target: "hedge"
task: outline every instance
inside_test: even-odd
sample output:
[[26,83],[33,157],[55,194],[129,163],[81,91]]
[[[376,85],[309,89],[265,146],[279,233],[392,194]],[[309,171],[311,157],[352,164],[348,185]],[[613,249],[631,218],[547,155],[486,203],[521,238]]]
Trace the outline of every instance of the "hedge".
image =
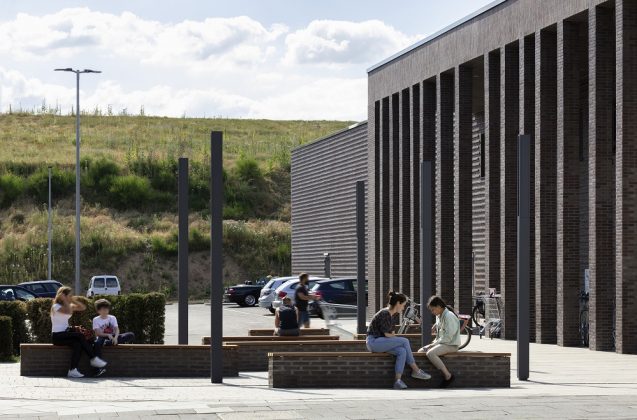
[[[112,306],[111,313],[117,317],[119,326],[121,332],[134,332],[137,343],[154,344],[163,344],[165,328],[165,296],[160,293],[151,293],[149,294],[132,294],[116,296],[96,296],[90,299],[83,297],[77,297],[87,306],[87,310],[82,312],[75,312],[69,321],[70,325],[81,325],[87,328],[92,329],[92,320],[96,313],[93,302],[101,298],[108,299]],[[53,299],[45,298],[31,300],[27,304],[27,314],[30,322],[32,335],[35,342],[42,343],[49,343],[51,339],[51,333],[50,310]]]
[[13,354],[12,325],[11,318],[7,316],[0,316],[0,361],[8,361],[12,360]]
[[19,353],[21,343],[27,343],[30,341],[30,337],[26,322],[27,316],[26,306],[24,302],[18,301],[0,301],[0,316],[6,316],[12,319],[12,341],[14,354],[18,355]]

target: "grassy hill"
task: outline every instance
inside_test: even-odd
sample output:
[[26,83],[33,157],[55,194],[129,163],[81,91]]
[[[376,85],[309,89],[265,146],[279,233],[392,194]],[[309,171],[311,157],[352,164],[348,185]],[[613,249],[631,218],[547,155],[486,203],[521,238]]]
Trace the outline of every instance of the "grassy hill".
[[[211,129],[224,131],[224,184],[226,201],[224,211],[225,276],[228,283],[271,273],[284,274],[290,271],[289,190],[290,150],[294,147],[348,126],[351,122],[169,118],[138,116],[105,116],[87,115],[82,117],[82,280],[86,283],[91,275],[102,272],[116,273],[122,278],[126,289],[135,291],[160,290],[173,295],[176,282],[177,223],[176,210],[176,170],[178,157],[188,157],[190,161],[191,230],[190,234],[192,295],[198,297],[207,293],[209,232],[208,206],[209,138]],[[0,283],[10,283],[46,277],[46,232],[47,166],[53,166],[54,223],[53,236],[53,277],[69,283],[73,277],[75,152],[73,116],[20,114],[2,114],[0,118]]]

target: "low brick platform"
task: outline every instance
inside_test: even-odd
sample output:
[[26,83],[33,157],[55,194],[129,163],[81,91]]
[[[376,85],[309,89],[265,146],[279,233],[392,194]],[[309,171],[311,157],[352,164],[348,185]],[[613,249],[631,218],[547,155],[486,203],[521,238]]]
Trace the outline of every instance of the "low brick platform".
[[[274,388],[391,388],[394,381],[394,373],[395,357],[385,353],[355,352],[355,353],[296,352],[269,354],[269,387]],[[443,356],[442,359],[456,378],[451,387],[464,388],[489,388],[510,387],[510,353],[460,352]],[[410,378],[411,369],[406,367],[403,379],[410,388],[426,388],[437,387],[442,379],[441,373],[431,365],[426,356],[422,354],[414,354],[418,365],[433,376],[429,382]]]
[[[223,337],[223,342],[230,342],[253,341],[257,340],[260,341],[309,341],[307,340],[316,341],[332,341],[339,340],[340,336],[312,335],[305,335],[301,336],[282,336],[284,337],[276,336],[227,336]],[[210,336],[202,336],[201,345],[210,345]]]
[[[411,334],[397,334],[398,337],[403,337],[407,338],[410,342],[411,347],[413,352],[415,352],[422,347],[421,342],[422,344],[422,338],[420,334],[409,333]],[[367,336],[366,334],[357,334],[353,337],[358,340],[366,340]]]
[[[104,376],[117,377],[210,377],[210,347],[198,345],[191,346],[181,345],[155,345],[134,344],[103,348],[103,359],[109,362]],[[48,344],[21,344],[20,376],[66,376],[69,366],[71,355],[71,349],[67,347]],[[238,376],[237,351],[237,346],[223,345],[224,376]],[[88,357],[83,353],[80,363],[79,370],[85,374],[90,374],[94,369],[90,367]]]
[[[300,328],[300,335],[330,335],[330,330],[325,328]],[[248,336],[274,336],[274,329],[253,329],[248,332]]]
[[363,352],[367,350],[365,342],[358,340],[340,341],[328,340],[309,340],[307,341],[250,341],[227,342],[225,344],[232,345],[237,347],[237,359],[238,367],[241,372],[263,372],[268,371],[269,362],[268,353],[299,352]]

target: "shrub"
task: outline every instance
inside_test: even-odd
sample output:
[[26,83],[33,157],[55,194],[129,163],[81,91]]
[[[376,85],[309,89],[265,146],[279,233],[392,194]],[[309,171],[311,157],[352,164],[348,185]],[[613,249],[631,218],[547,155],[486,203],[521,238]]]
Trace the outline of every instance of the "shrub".
[[238,178],[242,181],[246,183],[253,184],[258,184],[262,183],[263,179],[263,175],[258,163],[254,158],[250,158],[242,155],[236,163],[236,171]]
[[34,342],[39,343],[51,343],[51,327],[50,312],[52,303],[52,299],[48,298],[39,298],[28,301],[26,304],[27,317],[30,323],[31,334]]
[[129,331],[135,332],[136,341],[140,343],[146,343],[147,336],[146,335],[145,324],[151,320],[146,317],[144,305],[144,295],[136,293],[126,295],[125,316],[124,314],[125,322],[120,328],[121,331],[125,331],[121,328],[124,327]]
[[[35,172],[28,177],[26,181],[26,189],[28,194],[39,203],[46,203],[48,200],[48,169],[44,168]],[[73,193],[75,185],[75,175],[73,171],[64,171],[57,168],[53,168],[51,178],[51,191],[54,198],[56,199]]]
[[69,326],[81,326],[88,329],[92,329],[92,320],[95,315],[95,311],[94,307],[93,300],[82,296],[76,296],[75,299],[79,301],[85,305],[87,309],[84,311],[78,312],[74,312],[69,321]]
[[146,342],[152,344],[164,344],[165,322],[165,295],[160,293],[151,293],[144,295],[144,302],[146,325]]
[[85,175],[86,185],[89,188],[93,189],[93,193],[97,195],[105,195],[108,191],[114,177],[118,176],[120,173],[120,167],[114,162],[105,158],[101,158],[95,161],[86,160],[85,164],[87,170]]
[[133,175],[122,176],[114,177],[109,190],[109,195],[110,203],[115,207],[121,209],[139,208],[145,206],[151,197],[153,192],[150,183],[148,179]]
[[22,193],[24,189],[24,183],[23,179],[18,176],[11,174],[7,174],[0,176],[0,208],[5,208],[10,207],[13,203]]
[[13,355],[12,332],[12,319],[7,316],[0,316],[0,361],[8,361],[12,360]]
[[30,338],[26,323],[27,315],[26,306],[24,302],[18,301],[0,301],[0,316],[6,316],[12,319],[12,334],[13,352],[17,355],[20,351],[20,344],[29,342]]

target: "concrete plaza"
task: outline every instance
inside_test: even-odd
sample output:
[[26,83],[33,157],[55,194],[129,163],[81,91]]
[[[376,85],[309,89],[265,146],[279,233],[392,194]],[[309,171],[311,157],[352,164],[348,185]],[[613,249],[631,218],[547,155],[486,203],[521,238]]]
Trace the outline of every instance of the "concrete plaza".
[[421,418],[442,416],[447,419],[458,418],[597,418],[604,417],[637,419],[637,356],[593,351],[580,348],[566,348],[550,345],[531,344],[531,376],[528,382],[517,381],[515,366],[515,341],[479,339],[474,337],[468,350],[512,352],[512,385],[510,389],[380,390],[333,390],[329,389],[275,390],[267,388],[267,373],[243,374],[238,378],[227,379],[223,385],[214,385],[205,379],[94,379],[72,380],[64,378],[25,378],[19,376],[19,364],[0,364],[0,418],[51,418],[68,416],[94,419],[103,417],[146,418],[158,416],[162,419],[172,418],[245,419],[256,418],[267,419],[328,418],[332,419]]

